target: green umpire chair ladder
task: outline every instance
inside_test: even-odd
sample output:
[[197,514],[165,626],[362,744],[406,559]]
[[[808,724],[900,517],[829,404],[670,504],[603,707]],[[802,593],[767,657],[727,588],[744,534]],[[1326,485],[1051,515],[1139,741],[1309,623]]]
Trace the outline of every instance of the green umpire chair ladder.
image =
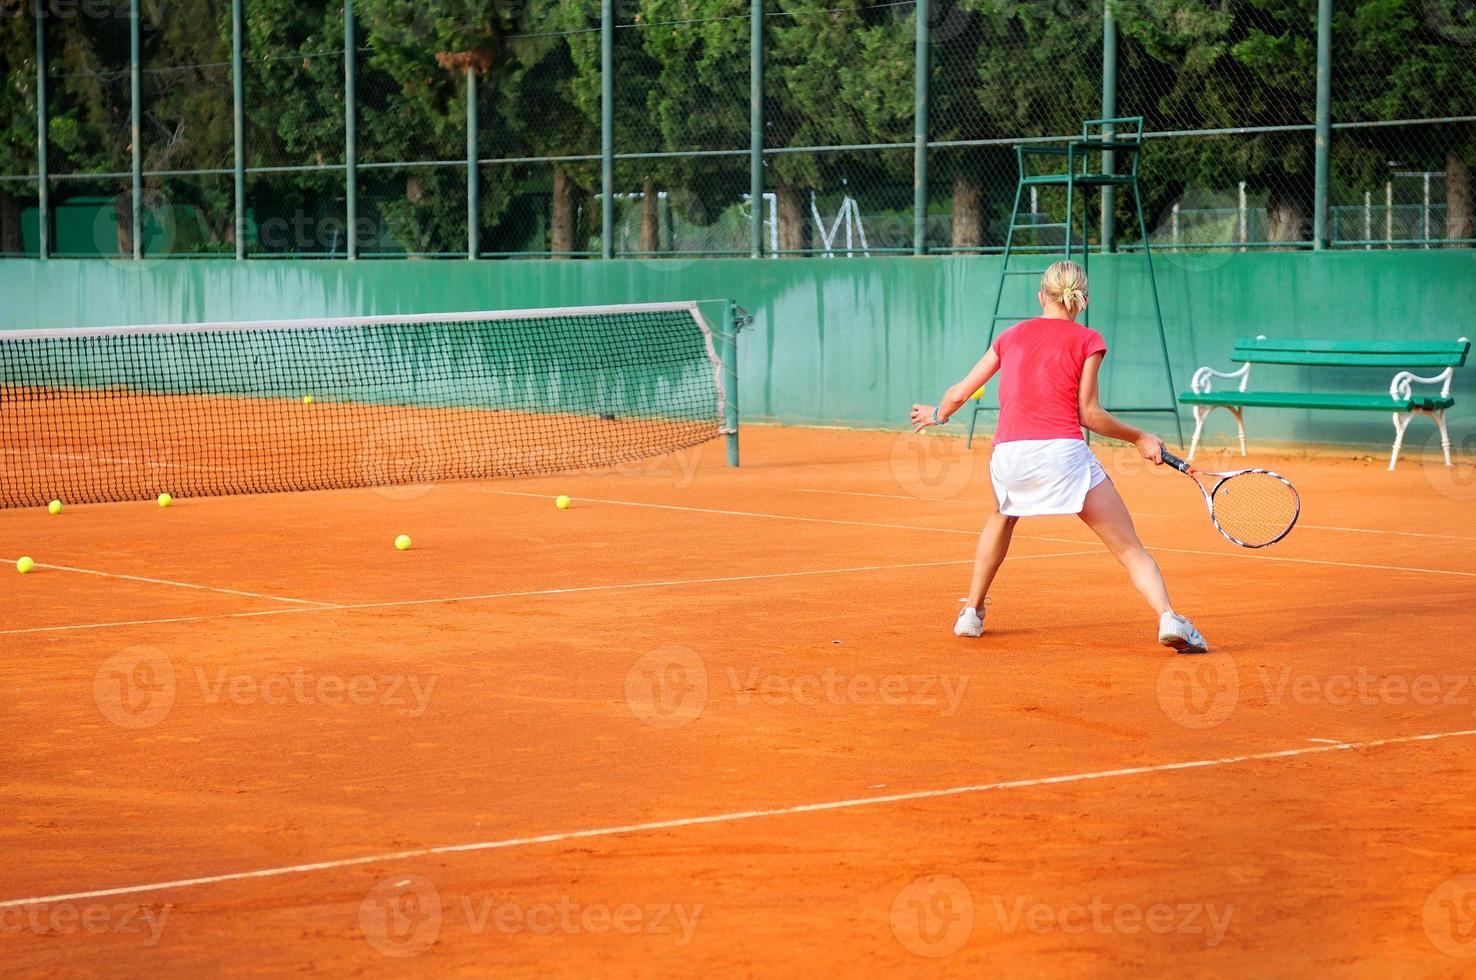
[[[1081,137],[1062,144],[1021,144],[1016,146],[1019,177],[986,346],[991,346],[1000,324],[1028,319],[1039,314],[1028,309],[1001,311],[1009,280],[1041,276],[1046,266],[1026,268],[1011,267],[1021,254],[1054,258],[1057,247],[1018,243],[1017,236],[1045,231],[1061,232],[1063,241],[1059,257],[1076,260],[1089,272],[1090,193],[1100,188],[1110,201],[1117,188],[1130,189],[1135,206],[1159,336],[1166,386],[1165,403],[1105,407],[1111,412],[1126,414],[1164,414],[1173,416],[1180,446],[1184,441],[1141,197],[1138,174],[1143,138],[1143,117],[1119,117],[1084,121]],[[1065,188],[1064,221],[1037,222],[1034,211],[1028,213],[1030,221],[1022,221],[1021,207],[1029,192],[1047,188]],[[990,410],[976,392],[966,445],[971,446],[980,413]],[[1078,237],[1075,211],[1079,203],[1081,214]],[[1084,321],[1090,326],[1091,309],[1088,305]],[[1032,289],[1029,304],[1034,302]]]

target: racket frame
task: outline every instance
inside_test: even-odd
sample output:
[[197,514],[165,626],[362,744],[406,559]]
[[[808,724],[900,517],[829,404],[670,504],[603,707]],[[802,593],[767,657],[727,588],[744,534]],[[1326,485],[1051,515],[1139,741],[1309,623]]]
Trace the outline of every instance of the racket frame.
[[[1267,547],[1284,539],[1295,526],[1300,515],[1300,495],[1290,481],[1280,474],[1264,468],[1249,468],[1231,471],[1217,472],[1201,471],[1165,449],[1161,454],[1162,461],[1192,478],[1204,498],[1211,521],[1217,531],[1227,540],[1238,546],[1250,549],[1257,549]],[[1285,529],[1274,538],[1262,543],[1249,543],[1233,536],[1220,523],[1215,515],[1214,496],[1225,483],[1232,478],[1249,473],[1263,474],[1277,479],[1291,491],[1295,509]],[[1207,489],[1204,482],[1198,477],[1202,475],[1217,478],[1212,487]]]

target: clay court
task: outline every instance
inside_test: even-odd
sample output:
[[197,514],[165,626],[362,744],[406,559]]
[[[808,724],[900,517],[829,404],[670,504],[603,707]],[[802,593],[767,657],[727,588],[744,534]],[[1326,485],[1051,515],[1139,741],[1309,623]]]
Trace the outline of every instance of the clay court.
[[1476,954],[1470,907],[1476,894],[1476,687],[1467,656],[1476,573],[1475,472],[1414,454],[1390,474],[1383,458],[1252,453],[1251,461],[1286,473],[1302,492],[1302,521],[1284,542],[1259,553],[1233,547],[1215,533],[1189,480],[1098,444],[1180,606],[1203,628],[1215,652],[1179,658],[1154,643],[1152,618],[1110,556],[1074,518],[1021,523],[979,641],[949,634],[989,495],[985,448],[967,456],[952,438],[749,426],[742,469],[725,468],[719,442],[607,471],[425,486],[225,497],[0,511],[1,557],[35,556],[35,573],[0,577],[0,702],[8,726],[0,942],[9,975],[337,973],[665,975],[719,972],[1158,974],[1460,976]]

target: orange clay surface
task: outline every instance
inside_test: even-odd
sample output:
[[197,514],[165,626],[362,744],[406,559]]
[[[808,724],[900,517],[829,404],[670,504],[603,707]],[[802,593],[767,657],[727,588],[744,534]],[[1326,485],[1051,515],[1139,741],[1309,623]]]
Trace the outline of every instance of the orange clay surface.
[[[995,588],[983,640],[950,635],[979,525],[991,506],[986,448],[967,455],[956,438],[755,427],[744,430],[744,468],[725,469],[720,442],[612,471],[507,481],[139,503],[0,511],[0,714],[5,723],[0,789],[0,961],[7,976],[440,975],[1464,976],[1476,967],[1476,660],[1470,652],[1476,596],[1476,472],[1410,456],[1391,474],[1382,458],[1251,455],[1292,478],[1303,494],[1302,525],[1268,552],[1238,550],[1215,534],[1189,479],[1098,445],[1180,607],[1205,631],[1216,653],[1179,658],[1154,643],[1154,620],[1113,560],[1074,517],[1024,520]],[[29,576],[9,569],[22,553],[39,563]],[[1200,465],[1231,467],[1239,458],[1206,453]]]

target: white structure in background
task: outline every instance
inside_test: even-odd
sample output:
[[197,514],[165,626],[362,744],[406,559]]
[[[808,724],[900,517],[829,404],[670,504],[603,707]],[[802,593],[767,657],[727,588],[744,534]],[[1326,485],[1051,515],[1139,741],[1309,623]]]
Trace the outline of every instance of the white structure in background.
[[824,257],[833,257],[836,253],[836,240],[842,228],[844,229],[844,254],[851,258],[855,253],[858,239],[860,254],[870,257],[869,247],[857,201],[847,193],[843,197],[841,205],[834,221],[827,232],[825,223],[818,210],[815,193],[810,191],[810,202],[813,220],[821,239]]
[[1248,220],[1247,187],[1246,181],[1241,180],[1238,184],[1238,234],[1241,245],[1240,251],[1246,251],[1246,243],[1248,239]]

